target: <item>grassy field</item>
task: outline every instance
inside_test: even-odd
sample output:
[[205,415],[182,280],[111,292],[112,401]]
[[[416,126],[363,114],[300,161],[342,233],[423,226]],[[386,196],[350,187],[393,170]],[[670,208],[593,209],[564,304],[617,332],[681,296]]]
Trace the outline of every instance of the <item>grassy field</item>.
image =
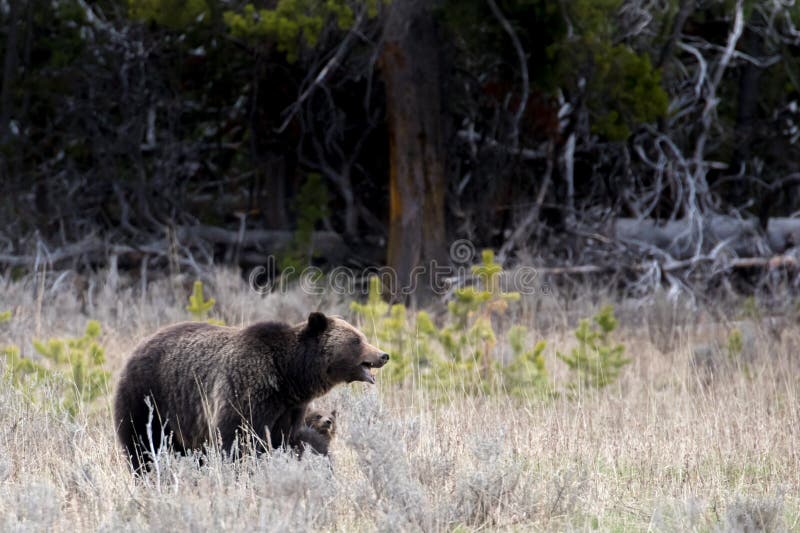
[[[525,298],[514,318],[548,341],[547,364],[559,396],[522,398],[499,394],[477,396],[418,387],[356,384],[337,388],[321,401],[339,409],[339,429],[330,460],[311,456],[299,461],[282,452],[229,464],[213,453],[201,467],[194,458],[162,456],[158,471],[142,479],[133,478],[116,443],[110,414],[111,392],[73,419],[53,409],[46,396],[33,403],[6,378],[0,388],[0,531],[247,530],[413,531],[417,530],[788,531],[800,529],[800,379],[798,357],[800,327],[790,318],[754,319],[734,325],[719,320],[720,313],[670,308],[662,301],[615,302],[621,322],[617,337],[633,360],[616,383],[603,390],[578,390],[565,395],[566,368],[555,356],[555,347],[569,348],[577,317],[591,315],[603,298],[589,293],[575,301],[557,293]],[[127,354],[139,340],[162,325],[186,319],[187,283],[151,282],[145,294],[117,279],[80,280],[69,274],[38,283],[34,280],[0,283],[0,311],[12,310],[12,319],[0,326],[0,346],[18,345],[26,356],[33,356],[32,339],[81,335],[89,318],[100,320],[112,387]],[[260,297],[231,273],[219,271],[206,285],[217,301],[216,315],[232,326],[263,319],[302,320],[313,308],[348,316],[348,301],[339,297],[306,295],[298,292]],[[726,337],[734,326],[743,331],[742,356],[732,363],[725,354]]]

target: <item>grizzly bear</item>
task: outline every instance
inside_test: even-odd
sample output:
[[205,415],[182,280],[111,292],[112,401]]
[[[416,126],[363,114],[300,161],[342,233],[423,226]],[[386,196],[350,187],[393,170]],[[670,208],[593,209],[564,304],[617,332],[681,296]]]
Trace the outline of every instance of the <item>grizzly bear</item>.
[[298,437],[304,444],[305,449],[309,449],[314,452],[321,455],[328,455],[330,444],[336,432],[336,418],[337,414],[336,410],[330,411],[318,409],[308,409],[305,419],[304,425],[298,432]]
[[368,343],[363,333],[342,319],[313,311],[305,322],[294,325],[275,322],[258,322],[242,329],[199,323],[181,323],[161,329],[135,349],[125,365],[116,391],[114,413],[118,438],[128,455],[135,471],[139,471],[145,460],[164,443],[162,439],[167,436],[176,451],[185,453],[216,442],[228,454],[239,436],[250,430],[271,447],[289,446],[302,451],[307,405],[338,384],[359,381],[375,383],[371,369],[382,367],[390,359],[388,354]]

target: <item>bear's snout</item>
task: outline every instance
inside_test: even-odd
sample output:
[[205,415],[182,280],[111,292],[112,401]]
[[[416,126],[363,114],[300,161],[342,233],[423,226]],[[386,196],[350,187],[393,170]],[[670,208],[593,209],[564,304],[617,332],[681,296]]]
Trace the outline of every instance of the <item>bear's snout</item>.
[[362,364],[372,368],[380,368],[386,364],[390,358],[389,353],[377,351],[379,352],[371,354],[365,357],[365,361]]
[[361,354],[358,375],[353,379],[357,381],[365,381],[374,384],[375,380],[374,376],[370,370],[383,367],[388,361],[390,357],[389,354],[368,344],[365,349]]

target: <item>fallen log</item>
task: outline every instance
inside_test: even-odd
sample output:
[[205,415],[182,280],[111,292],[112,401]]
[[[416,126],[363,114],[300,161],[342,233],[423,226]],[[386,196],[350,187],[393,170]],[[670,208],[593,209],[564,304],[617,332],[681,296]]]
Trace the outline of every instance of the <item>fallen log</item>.
[[[83,258],[93,262],[103,262],[113,255],[121,257],[129,256],[135,258],[145,255],[156,256],[164,256],[170,254],[170,245],[167,239],[161,239],[145,244],[114,243],[101,239],[95,235],[90,235],[82,240],[59,247],[49,247],[40,242],[37,246],[37,253],[14,254],[10,253],[0,253],[0,265],[33,267],[38,264],[54,265]],[[235,246],[242,250],[241,257],[250,260],[258,259],[259,264],[267,261],[269,257],[277,255],[291,243],[294,237],[294,232],[282,230],[263,230],[253,229],[240,231],[205,225],[176,227],[175,236],[179,244],[196,248],[205,244]],[[334,264],[342,263],[347,259],[351,252],[340,235],[330,231],[313,232],[310,249]]]
[[[237,248],[242,251],[240,258],[247,264],[264,264],[270,256],[277,256],[290,245],[295,237],[295,233],[287,230],[248,229],[243,231],[231,230],[214,226],[202,225],[178,227],[176,232],[178,240],[185,243],[195,241]],[[316,254],[333,264],[339,264],[345,262],[351,253],[342,236],[332,231],[316,231],[312,233],[310,248]]]
[[790,218],[775,218],[769,219],[766,231],[762,231],[755,219],[744,220],[728,216],[716,215],[693,221],[687,218],[662,223],[651,219],[618,218],[613,221],[609,237],[626,244],[634,245],[642,243],[662,251],[675,259],[688,259],[695,255],[698,248],[707,253],[714,249],[721,251],[731,251],[735,256],[756,257],[780,255],[800,244],[800,219]]
[[[237,245],[241,247],[255,247],[262,251],[270,253],[276,253],[291,243],[295,235],[293,231],[281,230],[248,229],[242,232],[214,226],[202,225],[194,226],[180,226],[177,230],[178,239],[183,242],[194,239],[214,244]],[[345,242],[338,233],[330,231],[315,231],[312,235],[311,247],[322,255],[327,257],[331,254],[341,254],[346,253]]]
[[715,264],[717,272],[722,272],[739,269],[754,268],[766,268],[770,270],[779,268],[794,269],[800,268],[800,262],[795,256],[781,256],[736,258],[725,260],[706,256],[691,259],[661,262],[660,261],[636,263],[632,265],[618,264],[596,265],[591,264],[583,265],[552,267],[534,267],[537,274],[554,275],[599,274],[623,270],[628,270],[636,272],[645,272],[651,270],[655,265],[662,272],[674,272],[706,264]]
[[0,264],[4,264],[8,266],[30,266],[39,263],[53,264],[73,259],[88,254],[95,253],[103,248],[103,243],[93,235],[80,241],[63,246],[55,249],[51,252],[45,247],[39,247],[38,253],[34,254],[29,254],[17,255],[5,253],[0,253]]

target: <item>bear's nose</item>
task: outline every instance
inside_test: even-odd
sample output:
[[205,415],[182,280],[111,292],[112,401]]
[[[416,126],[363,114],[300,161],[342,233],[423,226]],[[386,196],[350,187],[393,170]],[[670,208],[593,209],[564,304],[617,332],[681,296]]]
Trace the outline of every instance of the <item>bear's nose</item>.
[[389,354],[384,352],[379,356],[381,361],[384,363],[388,362],[389,358],[390,358]]

